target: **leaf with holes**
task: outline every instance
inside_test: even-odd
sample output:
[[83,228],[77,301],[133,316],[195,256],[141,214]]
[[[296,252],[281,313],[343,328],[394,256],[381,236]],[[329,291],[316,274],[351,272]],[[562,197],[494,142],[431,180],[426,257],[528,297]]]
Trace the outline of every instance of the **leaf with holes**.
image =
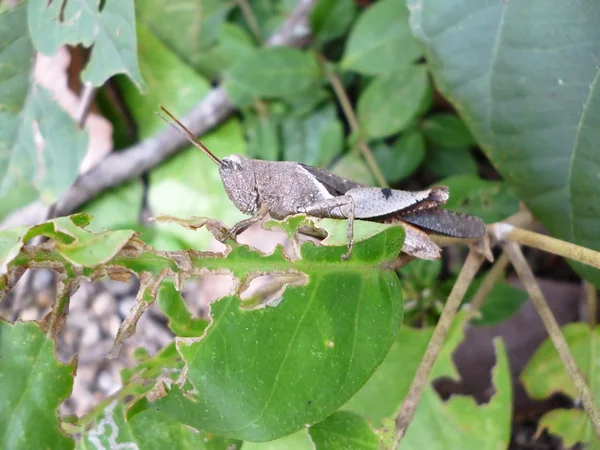
[[[78,129],[75,123],[55,102],[47,90],[32,81],[34,51],[27,30],[25,5],[0,13],[0,123],[0,203],[15,209],[39,197],[48,204],[56,200],[76,179],[81,161],[85,155],[88,139],[87,133]],[[7,213],[12,209],[3,207],[0,211]]]
[[[444,95],[452,101],[486,154],[498,170],[507,184],[530,209],[553,236],[600,251],[600,154],[597,145],[600,135],[597,118],[600,113],[599,67],[600,45],[597,34],[600,21],[600,3],[594,0],[584,0],[574,3],[557,0],[535,0],[524,2],[508,2],[501,0],[467,3],[461,0],[408,0],[412,30],[422,44],[437,85]],[[600,287],[600,272],[587,266],[575,265],[579,273]],[[526,17],[535,18],[536,26],[532,27]]]
[[[472,397],[455,395],[444,403],[431,383],[427,385],[420,400],[418,409],[402,442],[402,448],[442,450],[448,448],[472,449],[491,448],[507,448],[510,439],[511,421],[511,381],[506,352],[500,341],[495,341],[496,365],[491,376],[495,392],[486,404],[478,405]],[[431,337],[432,329],[404,329],[399,334],[387,358],[367,383],[343,408],[361,415],[377,427],[393,421],[398,413]],[[458,375],[451,356],[463,339],[466,314],[460,313],[454,321],[441,353],[430,375],[431,381],[441,377],[455,380]]]
[[88,64],[82,74],[82,80],[96,86],[100,86],[114,74],[125,74],[143,91],[144,83],[140,73],[137,58],[137,46],[135,30],[135,17],[133,0],[105,0],[102,10],[98,10],[102,2],[95,0],[70,0],[62,1],[30,0],[28,4],[28,21],[32,40],[37,50],[46,55],[52,55],[63,45],[81,45],[92,48]]
[[110,449],[125,448],[154,449],[158,450],[166,448],[191,448],[201,450],[235,450],[241,448],[241,443],[226,439],[204,432],[195,430],[157,411],[147,411],[137,415],[130,421],[125,421],[125,409],[122,403],[114,401],[104,408],[101,415],[94,421],[78,443],[77,448],[83,450],[90,448],[103,448]]
[[0,243],[4,244],[2,266],[5,270],[16,258],[20,257],[20,263],[26,262],[26,258],[19,253],[26,242],[38,236],[43,236],[54,239],[54,246],[58,254],[63,257],[70,263],[77,266],[92,267],[105,263],[116,255],[130,240],[134,235],[134,231],[128,230],[107,231],[100,233],[95,233],[84,229],[91,220],[91,216],[84,213],[80,213],[70,216],[57,218],[32,227],[18,227],[0,232]]
[[56,358],[54,341],[46,336],[35,322],[10,324],[0,320],[0,386],[0,402],[5,413],[0,416],[0,446],[5,449],[28,448],[59,448],[64,449],[73,448],[74,444],[73,440],[62,433],[58,419],[58,407],[71,393],[76,365],[62,364]]
[[[265,273],[302,273],[307,279],[306,285],[287,287],[278,304],[250,310],[241,307],[239,298],[232,296],[223,298],[211,304],[212,322],[201,340],[178,340],[178,349],[187,365],[187,378],[183,387],[173,385],[165,397],[153,402],[142,401],[135,406],[134,412],[156,409],[196,428],[212,432],[218,435],[253,441],[271,440],[294,432],[309,424],[321,421],[349,399],[368,379],[384,358],[393,342],[402,320],[401,292],[397,276],[393,271],[385,269],[386,263],[398,256],[403,240],[402,228],[387,226],[383,231],[357,243],[349,262],[340,261],[347,245],[335,247],[316,246],[306,242],[301,248],[301,259],[291,262],[285,260],[279,250],[268,256],[262,256],[243,247],[233,247],[226,260],[229,270],[246,285],[252,277]],[[376,224],[357,222],[358,235],[369,235],[369,230]],[[210,260],[192,257],[192,263],[212,267]],[[329,224],[325,221],[318,224],[329,229]]]
[[[524,368],[520,378],[529,395],[535,399],[545,399],[554,393],[561,392],[575,399],[578,395],[575,387],[551,340],[547,339],[540,346]],[[600,378],[596,369],[600,359],[595,350],[600,342],[600,327],[591,330],[588,324],[582,323],[572,323],[561,328],[562,332],[580,371],[586,378],[592,394],[596,399],[600,394]],[[538,426],[540,431],[546,428],[552,433],[562,437],[566,446],[581,442],[592,448],[600,444],[600,440],[596,434],[584,410],[580,409],[557,409],[543,416]]]
[[358,415],[348,411],[338,411],[324,420],[310,427],[309,430],[310,435],[315,445],[316,449],[342,449],[365,450],[377,450],[381,448],[379,437],[371,426],[365,419]]

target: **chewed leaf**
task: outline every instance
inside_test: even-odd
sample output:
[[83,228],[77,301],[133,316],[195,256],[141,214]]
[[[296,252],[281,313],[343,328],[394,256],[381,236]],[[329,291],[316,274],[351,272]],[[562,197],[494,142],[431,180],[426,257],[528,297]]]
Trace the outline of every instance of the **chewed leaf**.
[[79,129],[74,120],[69,117],[54,100],[49,91],[33,81],[34,51],[27,28],[27,8],[24,4],[0,13],[0,107],[0,146],[2,150],[0,158],[0,217],[37,198],[48,204],[54,201],[74,182],[87,147],[88,137],[87,132]]
[[119,73],[125,74],[142,90],[144,86],[137,60],[137,44],[135,30],[135,14],[133,0],[106,0],[100,10],[100,2],[93,0],[74,0],[47,2],[38,1],[29,1],[28,10],[29,27],[34,45],[41,52],[48,55],[54,54],[60,47],[67,44],[74,45],[81,44],[85,47],[93,46],[88,64],[82,75],[84,81],[88,81],[95,86],[100,86],[110,77]]
[[377,450],[381,448],[379,438],[369,423],[364,418],[349,411],[338,411],[321,422],[309,428],[310,435],[317,448],[350,448],[356,450]]
[[[243,246],[233,245],[226,259],[232,274],[240,279],[258,271],[265,273],[293,271],[304,273],[308,281],[303,286],[288,286],[277,306],[251,310],[243,309],[238,297],[225,297],[211,304],[212,321],[203,338],[178,341],[178,349],[187,366],[187,378],[183,387],[173,385],[165,396],[155,401],[140,401],[132,411],[132,416],[144,410],[156,409],[196,428],[240,439],[259,441],[275,439],[301,429],[307,424],[319,422],[332,413],[348,399],[364,384],[386,355],[402,322],[402,303],[399,282],[395,272],[383,268],[384,263],[395,258],[402,244],[403,232],[401,228],[391,227],[356,244],[352,258],[346,262],[340,261],[347,245],[331,247],[304,243],[300,249],[300,259],[289,261],[279,252],[263,257]],[[193,265],[215,266],[209,261],[192,257]]]
[[18,255],[23,245],[23,242],[22,238],[28,228],[25,225],[0,232],[0,276],[7,273],[8,264]]
[[90,222],[92,216],[82,213],[57,218],[32,227],[18,227],[7,230],[0,231],[0,251],[3,256],[0,275],[4,274],[8,265],[18,254],[24,243],[37,236],[44,236],[55,240],[55,249],[72,264],[87,267],[93,267],[106,262],[115,256],[130,240],[136,232],[129,230],[108,231],[101,233],[96,233],[88,231],[83,228]]
[[159,412],[150,411],[137,415],[132,421],[126,421],[123,404],[113,401],[104,408],[102,416],[95,420],[92,427],[84,433],[77,448],[84,449],[92,448],[97,449],[147,449],[178,448],[222,450],[236,450],[240,448],[240,443],[204,432],[195,430]]
[[73,448],[74,442],[60,431],[57,413],[58,405],[69,396],[72,388],[75,369],[73,365],[62,364],[56,359],[54,351],[54,341],[44,335],[37,324],[32,322],[10,324],[0,320],[0,385],[0,403],[4,412],[0,418],[0,447],[5,449],[14,448]]
[[[510,439],[511,409],[511,382],[507,355],[502,343],[498,339],[494,343],[496,354],[496,365],[492,373],[492,384],[495,392],[487,403],[479,405],[469,396],[455,395],[445,402],[439,396],[431,383],[427,385],[419,402],[419,406],[402,442],[402,448],[442,450],[448,448],[472,449],[491,448],[506,448]],[[399,334],[388,356],[365,386],[343,408],[360,414],[377,426],[395,418],[407,393],[432,334],[432,329],[408,329],[404,328]],[[456,379],[458,375],[451,356],[464,337],[463,328],[468,315],[460,313],[454,323],[440,355],[430,375],[430,381],[440,377]]]

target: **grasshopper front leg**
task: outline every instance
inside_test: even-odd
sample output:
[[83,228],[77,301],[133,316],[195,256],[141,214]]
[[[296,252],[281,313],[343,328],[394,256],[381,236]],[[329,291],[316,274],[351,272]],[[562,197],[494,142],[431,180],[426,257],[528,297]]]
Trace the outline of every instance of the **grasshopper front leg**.
[[267,203],[263,203],[260,207],[258,211],[251,217],[240,221],[235,224],[220,241],[225,243],[229,237],[237,238],[237,236],[250,227],[250,226],[264,218],[269,212]]
[[320,201],[307,207],[299,208],[298,212],[321,218],[329,218],[348,219],[348,230],[347,234],[348,240],[348,252],[341,257],[344,262],[350,257],[354,245],[353,234],[356,203],[353,197],[346,195],[331,198]]

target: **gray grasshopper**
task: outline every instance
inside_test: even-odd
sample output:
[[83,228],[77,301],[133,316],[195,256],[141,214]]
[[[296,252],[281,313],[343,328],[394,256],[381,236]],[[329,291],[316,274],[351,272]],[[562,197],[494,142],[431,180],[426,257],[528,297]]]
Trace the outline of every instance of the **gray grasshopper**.
[[350,257],[354,243],[353,238],[354,220],[359,219],[384,223],[398,224],[406,229],[406,237],[402,251],[412,256],[423,259],[436,259],[440,257],[441,251],[437,244],[443,245],[455,242],[475,242],[487,234],[485,224],[477,217],[439,209],[449,198],[448,187],[440,186],[421,191],[406,191],[372,187],[337,176],[325,170],[295,162],[278,162],[249,159],[236,154],[220,159],[211,152],[179,121],[161,105],[161,109],[172,121],[159,114],[160,117],[176,129],[217,164],[224,187],[230,199],[240,211],[252,216],[235,224],[224,239],[236,236],[268,215],[276,220],[300,213],[320,218],[348,219],[348,251],[341,259],[346,260]]

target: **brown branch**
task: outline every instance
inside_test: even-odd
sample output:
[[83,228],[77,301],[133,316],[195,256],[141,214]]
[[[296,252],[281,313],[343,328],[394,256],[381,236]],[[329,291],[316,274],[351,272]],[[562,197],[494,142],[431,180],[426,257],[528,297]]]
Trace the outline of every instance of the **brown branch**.
[[352,106],[341,81],[335,72],[329,68],[326,58],[320,54],[318,56],[330,82],[350,127],[353,133],[356,133],[358,140],[357,144],[362,153],[367,165],[377,182],[382,187],[389,187],[374,157],[372,152],[361,133],[360,127]]
[[396,437],[392,448],[397,449],[406,432],[406,430],[413,418],[422,393],[429,381],[429,375],[441,351],[449,330],[468,287],[485,258],[475,251],[471,250],[447,300],[437,325],[407,393],[396,419]]
[[567,343],[547,303],[531,269],[526,261],[519,245],[514,242],[505,242],[502,246],[508,255],[517,273],[528,293],[532,302],[538,313],[558,353],[572,380],[581,399],[585,410],[595,430],[596,434],[600,437],[600,412],[594,401],[592,393],[586,383],[584,377],[580,371],[571,353]]
[[493,265],[492,267],[485,276],[482,282],[473,297],[470,303],[474,311],[480,310],[484,303],[488,295],[492,289],[504,274],[505,271],[509,263],[509,257],[503,252]]
[[[56,202],[49,218],[70,214],[105,190],[130,180],[151,169],[175,153],[188,142],[168,126],[160,132],[149,138],[122,151],[112,153],[96,166],[80,176],[75,182]],[[229,100],[223,87],[219,86],[211,90],[181,121],[196,135],[204,134],[227,118],[235,111],[235,106]],[[307,42],[310,32],[308,15],[317,0],[301,0],[296,8],[278,30],[267,41],[266,46],[303,46]],[[44,219],[45,207],[39,202],[35,205],[36,213],[31,215],[34,224]],[[0,228],[16,224],[15,218],[11,215],[5,220]],[[17,210],[14,214],[18,214],[22,210]]]
[[585,285],[587,304],[588,323],[589,323],[591,329],[594,330],[596,326],[597,320],[597,301],[598,301],[596,288],[591,282],[585,281]]
[[263,38],[261,32],[260,27],[252,10],[247,0],[235,0],[241,10],[246,22],[248,26],[258,43],[263,43]]

